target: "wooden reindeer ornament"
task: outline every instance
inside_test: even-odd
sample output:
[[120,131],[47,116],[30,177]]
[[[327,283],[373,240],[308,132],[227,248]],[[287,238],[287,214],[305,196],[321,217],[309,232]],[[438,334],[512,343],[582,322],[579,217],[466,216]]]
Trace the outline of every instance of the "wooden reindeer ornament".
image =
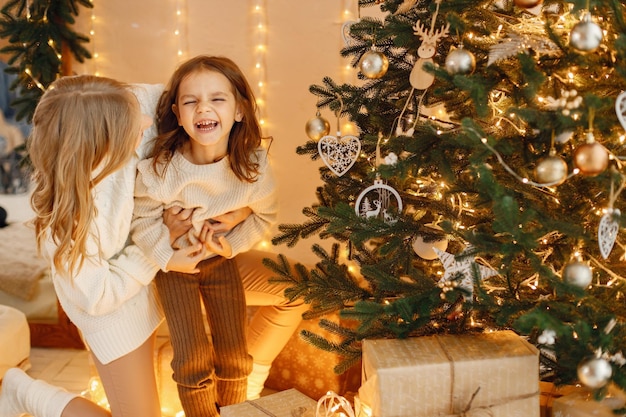
[[434,75],[427,72],[424,68],[424,64],[433,62],[433,57],[435,56],[437,44],[440,39],[447,36],[449,32],[449,23],[437,30],[434,28],[441,0],[436,0],[436,10],[432,17],[430,28],[426,30],[425,25],[418,20],[413,27],[414,33],[420,37],[422,41],[417,51],[418,57],[409,76],[409,80],[412,87],[404,107],[399,117],[400,120],[403,116],[412,98],[415,90],[424,90],[420,97],[417,110],[417,114],[414,120],[413,127],[403,132],[399,124],[395,131],[399,135],[412,135],[416,124],[419,119],[419,113],[422,100],[427,90],[434,82]]

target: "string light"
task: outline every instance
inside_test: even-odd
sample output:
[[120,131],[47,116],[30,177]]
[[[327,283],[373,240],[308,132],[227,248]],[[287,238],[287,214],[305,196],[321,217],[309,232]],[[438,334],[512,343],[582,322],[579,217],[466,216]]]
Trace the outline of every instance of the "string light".
[[89,31],[91,48],[92,61],[92,74],[98,76],[100,75],[99,70],[99,64],[100,58],[99,53],[97,49],[96,36],[97,34],[96,27],[98,20],[96,14],[96,8],[93,0],[91,0],[91,4],[90,27]]
[[256,95],[259,121],[264,136],[267,136],[266,131],[268,127],[267,120],[266,93],[266,66],[267,44],[267,9],[265,0],[253,0],[252,5],[252,29],[255,36],[254,49],[254,81],[253,86]]
[[185,12],[186,8],[186,0],[176,0],[175,7],[175,28],[173,33],[176,41],[176,49],[177,61],[181,62],[187,59],[188,55],[186,24],[187,21]]

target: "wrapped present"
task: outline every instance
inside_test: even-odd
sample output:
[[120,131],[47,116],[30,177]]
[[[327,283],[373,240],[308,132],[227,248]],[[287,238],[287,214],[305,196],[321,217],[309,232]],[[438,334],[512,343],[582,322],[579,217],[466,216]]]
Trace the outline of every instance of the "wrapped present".
[[426,336],[400,340],[396,339],[364,340],[363,345],[363,383],[358,392],[358,416],[389,417],[450,417],[473,416],[508,417],[539,417],[539,352],[535,347],[511,331],[475,334]]
[[572,385],[557,386],[550,382],[542,381],[539,382],[540,392],[540,417],[553,417],[552,407],[555,399],[571,393],[581,389],[581,387]]
[[[326,394],[329,390],[343,396],[352,397],[359,388],[361,381],[361,364],[357,363],[347,371],[341,374],[336,374],[332,369],[339,364],[342,358],[336,354],[321,350],[302,339],[299,333],[304,329],[335,342],[339,341],[336,336],[319,327],[318,320],[304,320],[279,355],[273,362],[269,376],[264,387],[279,391],[295,388],[311,398],[319,398]],[[349,327],[351,322],[339,318],[337,314],[324,315],[325,319],[337,322]]]
[[600,401],[595,400],[591,391],[583,387],[579,387],[569,393],[558,398],[554,399],[552,407],[552,417],[615,417],[613,410],[623,408],[626,404],[626,394],[616,387],[612,385],[609,389],[608,395]]
[[291,389],[265,396],[255,400],[247,401],[237,404],[221,407],[220,412],[221,417],[265,417],[269,416],[280,417],[316,417],[317,401],[310,398],[295,389]]

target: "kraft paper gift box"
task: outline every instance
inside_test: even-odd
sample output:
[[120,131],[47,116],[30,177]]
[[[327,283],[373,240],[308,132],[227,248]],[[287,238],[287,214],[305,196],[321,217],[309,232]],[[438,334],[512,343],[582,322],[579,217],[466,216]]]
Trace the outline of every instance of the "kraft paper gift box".
[[539,417],[539,353],[537,349],[512,331],[475,334],[426,336],[400,340],[394,339],[364,340],[363,345],[363,383],[358,392],[358,402],[365,411],[360,410],[358,415],[370,415],[374,417],[451,417],[487,415],[491,417]]
[[626,394],[614,385],[610,385],[608,395],[600,401],[595,400],[591,391],[583,387],[578,387],[567,394],[554,399],[552,406],[552,415],[549,417],[615,417],[623,414],[614,414],[613,410],[623,408],[626,404]]
[[[319,327],[318,319],[314,320],[303,320],[277,358],[273,362],[269,376],[265,384],[266,388],[281,391],[294,388],[311,398],[319,399],[330,390],[342,396],[351,397],[355,394],[361,383],[361,365],[359,362],[342,374],[336,374],[332,369],[339,364],[342,358],[336,354],[322,350],[305,341],[299,333],[304,329],[335,342],[339,341],[336,336]],[[339,318],[338,314],[330,314],[322,317],[349,327],[351,322]]]
[[220,412],[221,417],[266,417],[270,416],[277,417],[315,417],[316,414],[317,402],[301,393],[295,389],[288,390],[262,397],[258,399],[224,407],[221,407]]

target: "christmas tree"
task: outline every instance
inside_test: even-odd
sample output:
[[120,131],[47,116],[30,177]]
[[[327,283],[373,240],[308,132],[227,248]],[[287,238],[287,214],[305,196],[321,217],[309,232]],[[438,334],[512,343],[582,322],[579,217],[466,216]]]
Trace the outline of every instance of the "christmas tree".
[[[384,18],[364,17],[347,26],[347,42],[341,53],[358,71],[358,84],[338,84],[328,77],[309,89],[318,99],[318,113],[305,125],[309,139],[296,152],[324,162],[319,171],[324,182],[317,190],[317,202],[303,211],[307,219],[301,224],[282,224],[273,244],[297,245],[314,235],[332,240],[332,249],[312,245],[319,261],[313,268],[266,261],[282,281],[290,282],[289,297],[303,297],[312,306],[307,318],[316,318],[334,311],[358,324],[349,327],[322,319],[319,324],[342,338],[338,344],[309,331],[301,335],[320,348],[340,353],[345,359],[335,372],[342,372],[358,361],[363,338],[401,338],[442,333],[461,333],[512,329],[539,347],[542,354],[542,376],[560,384],[580,382],[602,395],[610,381],[626,389],[623,349],[626,344],[624,282],[626,276],[625,247],[621,240],[623,200],[626,115],[626,4],[616,0],[475,0],[359,0],[359,7],[380,7]],[[358,126],[358,136],[331,129],[337,119],[348,119]],[[323,117],[321,111],[329,111],[335,117]]]
[[9,45],[1,48],[0,52],[9,55],[8,62],[10,66],[5,72],[18,74],[10,89],[19,91],[19,97],[12,104],[17,110],[17,119],[30,121],[40,97],[50,84],[60,76],[72,74],[71,67],[72,58],[82,63],[92,55],[83,45],[89,41],[88,37],[75,31],[71,27],[79,13],[79,6],[92,8],[93,4],[88,0],[8,0],[0,11],[0,37],[8,39]]

